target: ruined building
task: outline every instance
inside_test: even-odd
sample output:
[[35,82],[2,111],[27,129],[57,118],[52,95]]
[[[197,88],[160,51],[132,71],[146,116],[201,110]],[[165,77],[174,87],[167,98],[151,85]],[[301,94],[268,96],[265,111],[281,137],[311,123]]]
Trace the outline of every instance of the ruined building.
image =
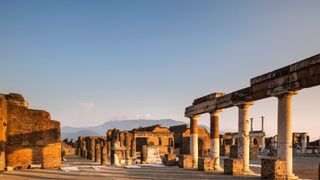
[[[260,154],[265,151],[265,142],[264,121],[264,117],[262,117],[261,120],[261,130],[254,130],[253,127],[253,118],[249,119],[251,120],[251,128],[249,132],[250,146],[250,159],[257,159],[259,154]],[[237,149],[238,139],[239,137],[238,132],[230,132],[226,133],[222,136],[222,140],[220,144],[221,148],[220,149],[220,153],[223,155],[228,156],[234,158],[236,158],[238,153],[238,147]]]
[[29,110],[27,101],[21,95],[12,93],[8,95],[2,93],[0,97],[0,170],[4,170],[6,167],[19,168],[27,168],[34,164],[41,165],[42,168],[56,168],[61,166],[61,154],[60,131],[60,123],[51,119],[50,115],[47,111],[30,109]]
[[[154,163],[155,161],[162,163],[164,159],[166,154],[168,154],[171,148],[173,149],[174,140],[173,133],[168,130],[170,129],[157,125],[153,125],[155,126],[137,128],[130,131],[121,131],[117,129],[108,130],[105,136],[97,137],[99,136],[90,136],[86,137],[80,136],[77,142],[77,151],[80,156],[103,164],[124,165],[130,164],[138,162],[147,163]],[[152,152],[155,156],[156,153],[155,159],[152,159]],[[149,153],[150,155],[146,157],[146,153]]]
[[[184,125],[179,125],[170,127],[169,130],[174,133],[174,140],[175,144],[174,145],[175,151],[179,154],[190,154],[190,127],[186,124],[182,124]],[[201,157],[208,156],[210,149],[210,135],[207,130],[203,127],[199,127],[198,132],[198,155]]]

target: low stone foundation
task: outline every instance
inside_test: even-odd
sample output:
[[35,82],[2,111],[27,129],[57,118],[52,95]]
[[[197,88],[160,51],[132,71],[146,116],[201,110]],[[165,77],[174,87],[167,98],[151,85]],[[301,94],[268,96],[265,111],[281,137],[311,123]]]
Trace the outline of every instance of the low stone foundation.
[[242,175],[243,173],[243,163],[242,159],[233,159],[229,158],[231,159],[224,159],[224,174],[229,175]]
[[280,160],[274,159],[268,158],[270,159],[261,159],[261,177],[262,179],[279,180],[284,180],[286,179],[286,175],[285,160]]
[[182,168],[193,168],[193,157],[191,155],[183,154],[184,155],[180,155],[179,158],[179,166]]
[[214,158],[210,157],[200,157],[198,160],[198,170],[206,172],[214,172]]
[[176,164],[176,154],[172,153],[170,154],[165,154],[164,164],[167,166],[176,166],[177,162]]

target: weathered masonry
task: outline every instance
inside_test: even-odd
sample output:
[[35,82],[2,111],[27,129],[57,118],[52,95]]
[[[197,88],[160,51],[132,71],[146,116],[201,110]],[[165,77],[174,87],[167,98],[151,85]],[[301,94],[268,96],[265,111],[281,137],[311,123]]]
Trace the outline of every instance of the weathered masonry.
[[[282,160],[285,168],[285,176],[289,179],[294,179],[296,178],[292,171],[292,118],[291,109],[292,98],[300,90],[316,86],[320,84],[320,54],[319,54],[298,62],[276,70],[251,79],[249,87],[228,94],[220,93],[213,93],[195,100],[191,106],[186,108],[185,112],[185,116],[190,118],[191,129],[190,146],[190,153],[193,158],[194,166],[197,167],[198,157],[198,145],[196,140],[198,136],[198,128],[197,123],[199,115],[206,113],[210,113],[211,127],[211,150],[213,158],[215,158],[215,167],[219,169],[219,136],[219,113],[224,109],[232,107],[238,107],[239,111],[238,118],[238,157],[242,165],[241,174],[250,173],[249,164],[249,147],[250,143],[249,134],[249,107],[253,105],[253,102],[264,98],[275,97],[278,99],[278,124],[277,159]],[[233,163],[238,161],[229,161]]]
[[56,121],[51,120],[50,114],[46,111],[30,109],[28,108],[28,104],[21,95],[12,93],[8,95],[4,94],[0,94],[0,171],[4,170],[9,167],[12,168],[26,168],[36,164],[41,166],[43,168],[57,168],[61,166],[61,153],[60,130],[60,123]]

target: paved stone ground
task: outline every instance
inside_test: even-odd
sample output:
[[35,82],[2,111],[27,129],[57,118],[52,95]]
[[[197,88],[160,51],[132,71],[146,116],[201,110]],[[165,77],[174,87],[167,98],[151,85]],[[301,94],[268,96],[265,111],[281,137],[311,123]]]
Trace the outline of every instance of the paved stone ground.
[[[216,173],[207,173],[195,170],[188,170],[176,167],[143,167],[139,169],[127,169],[120,167],[103,167],[99,168],[99,165],[95,163],[88,160],[77,157],[68,157],[68,162],[64,163],[63,167],[75,166],[79,167],[80,172],[65,172],[61,170],[57,169],[22,169],[4,173],[0,175],[0,180],[14,180],[37,179],[75,179],[79,180],[86,179],[142,179],[155,179],[159,180],[168,179],[182,179],[186,180],[197,179],[260,179],[260,176],[235,177]],[[317,165],[320,159],[318,158],[313,158],[299,157],[294,160],[296,163],[295,168],[295,173],[302,178],[317,179]],[[259,173],[260,169],[258,165],[256,165],[251,168],[257,173]],[[259,163],[258,161],[252,163]]]

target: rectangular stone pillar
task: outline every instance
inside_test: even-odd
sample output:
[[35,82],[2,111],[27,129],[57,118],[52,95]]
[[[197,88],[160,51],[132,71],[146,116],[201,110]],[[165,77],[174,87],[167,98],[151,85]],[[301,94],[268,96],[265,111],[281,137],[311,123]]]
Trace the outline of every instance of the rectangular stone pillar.
[[190,118],[190,153],[193,158],[193,168],[197,168],[198,164],[198,121],[198,116],[193,116],[195,117]]

